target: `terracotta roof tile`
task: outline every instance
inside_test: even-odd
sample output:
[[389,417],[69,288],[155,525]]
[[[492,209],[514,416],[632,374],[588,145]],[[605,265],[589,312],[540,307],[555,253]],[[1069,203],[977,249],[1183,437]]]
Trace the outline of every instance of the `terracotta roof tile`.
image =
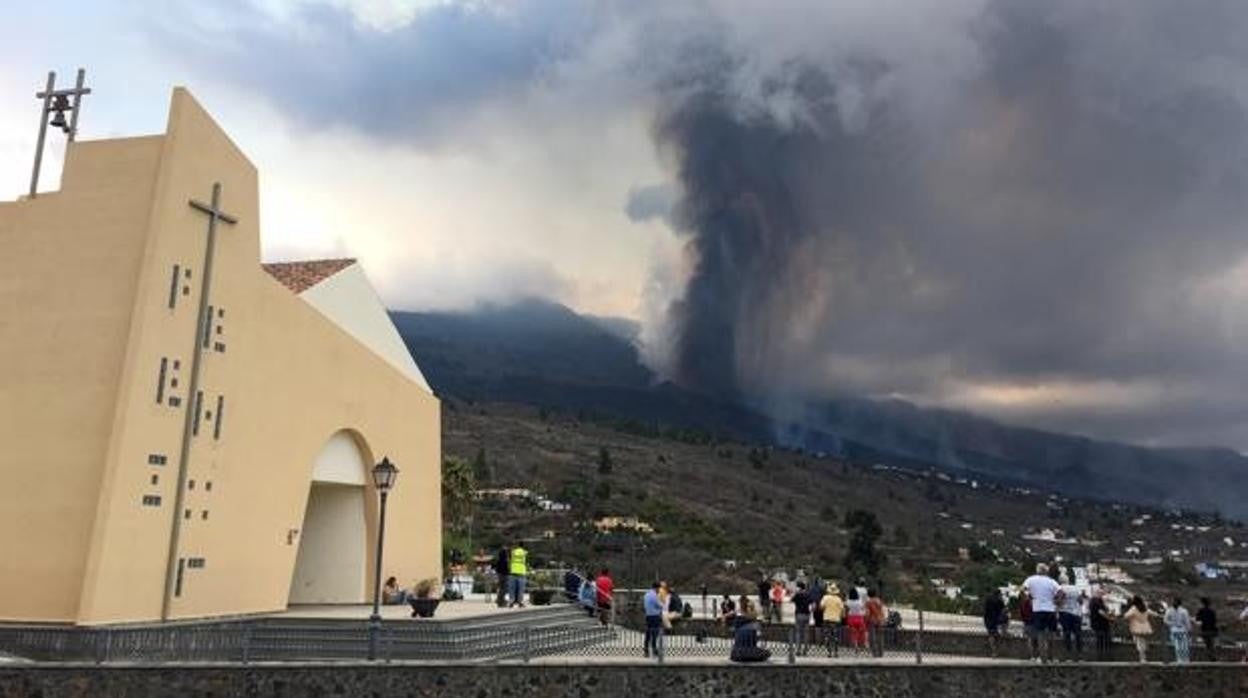
[[356,259],[348,258],[312,260],[293,262],[261,264],[264,270],[294,293],[299,294],[344,269],[356,263]]

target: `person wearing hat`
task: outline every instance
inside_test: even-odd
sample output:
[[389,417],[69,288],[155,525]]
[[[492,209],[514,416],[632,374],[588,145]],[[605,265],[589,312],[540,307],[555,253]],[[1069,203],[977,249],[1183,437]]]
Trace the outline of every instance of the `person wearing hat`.
[[823,617],[823,640],[829,656],[839,656],[839,648],[845,611],[845,606],[839,588],[835,582],[830,582],[820,603]]

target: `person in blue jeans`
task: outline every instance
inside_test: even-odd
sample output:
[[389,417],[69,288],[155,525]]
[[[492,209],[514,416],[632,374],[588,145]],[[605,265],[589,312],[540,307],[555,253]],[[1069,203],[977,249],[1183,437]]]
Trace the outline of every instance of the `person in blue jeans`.
[[1175,655],[1175,662],[1179,664],[1187,664],[1190,660],[1190,632],[1192,628],[1192,620],[1186,609],[1182,605],[1182,600],[1176,597],[1171,608],[1165,612],[1163,620],[1169,631]]
[[644,657],[650,657],[652,649],[656,659],[662,659],[663,647],[663,628],[662,619],[665,608],[659,593],[661,586],[660,581],[655,581],[649,591],[643,597],[643,607],[645,619]]

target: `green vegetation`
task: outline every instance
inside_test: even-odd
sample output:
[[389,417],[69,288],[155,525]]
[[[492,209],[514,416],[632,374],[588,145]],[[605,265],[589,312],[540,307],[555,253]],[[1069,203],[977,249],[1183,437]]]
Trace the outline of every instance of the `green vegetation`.
[[458,531],[463,529],[472,513],[476,488],[475,470],[463,459],[452,456],[443,459],[442,470],[442,500],[444,521],[452,531]]
[[883,531],[874,512],[857,509],[846,514],[844,526],[851,531],[851,538],[845,560],[846,567],[856,576],[878,577],[885,562],[885,555],[876,549],[876,544]]

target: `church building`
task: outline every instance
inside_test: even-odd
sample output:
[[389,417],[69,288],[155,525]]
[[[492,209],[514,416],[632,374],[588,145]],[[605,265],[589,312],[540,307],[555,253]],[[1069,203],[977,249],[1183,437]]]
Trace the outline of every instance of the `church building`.
[[441,574],[440,407],[359,264],[349,258],[261,265],[257,170],[186,90],[174,90],[165,134],[68,143],[60,190],[0,203],[0,620],[97,624],[219,617],[282,611],[292,604],[361,603],[371,600],[380,502],[369,471],[385,457],[400,470],[387,504],[382,572],[407,584]]

